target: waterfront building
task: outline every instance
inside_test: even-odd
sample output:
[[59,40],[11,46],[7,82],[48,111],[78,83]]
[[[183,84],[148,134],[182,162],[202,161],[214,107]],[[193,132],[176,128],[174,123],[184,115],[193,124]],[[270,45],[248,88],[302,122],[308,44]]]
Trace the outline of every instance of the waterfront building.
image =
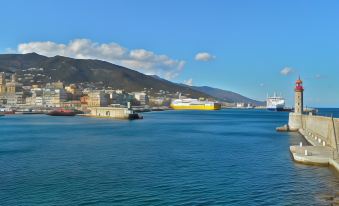
[[2,99],[6,99],[6,105],[15,107],[16,106],[21,105],[25,103],[24,93],[22,92],[17,92],[13,94],[9,93],[8,93],[2,97],[4,98]]
[[61,107],[66,100],[67,100],[67,94],[65,90],[63,89],[38,88],[34,88],[30,90],[31,94],[30,96],[26,98],[26,104],[27,106],[46,107]]
[[43,100],[41,96],[29,96],[31,97],[26,97],[26,104],[27,106],[31,106],[35,107],[38,106],[42,106],[43,104]]
[[144,92],[134,92],[132,93],[134,97],[138,102],[139,100],[140,105],[144,106],[144,105],[148,104],[148,97],[146,93]]
[[79,90],[77,86],[74,84],[70,84],[70,85],[65,87],[66,92],[69,94],[69,99],[74,100],[79,100],[82,94],[81,90]]
[[6,84],[6,93],[13,94],[15,94],[17,92],[21,92],[22,90],[22,84],[21,84],[14,82],[10,82]]
[[88,93],[88,97],[87,104],[89,107],[103,107],[108,105],[107,96],[105,92],[100,90],[96,90]]
[[239,103],[236,103],[236,107],[239,108],[245,108],[245,103],[241,102],[237,102]]
[[40,88],[32,88],[30,91],[31,95],[30,96],[26,98],[26,105],[31,106],[35,106],[42,107],[44,103],[43,98],[43,90]]
[[154,105],[158,106],[163,105],[166,99],[165,97],[150,97],[149,99],[149,103],[150,105]]
[[11,79],[11,81],[7,83],[6,84],[6,93],[11,94],[15,94],[17,92],[22,92],[22,86],[23,86],[22,84],[17,82],[17,78],[16,74],[12,74]]
[[5,76],[6,78],[6,74],[3,72],[1,72],[0,75],[0,85],[5,85],[6,81]]
[[13,107],[24,104],[25,102],[25,97],[23,92],[17,92],[13,94],[11,93],[6,93],[0,96],[1,101],[0,102],[1,104],[9,106],[13,106]]
[[6,76],[4,72],[1,72],[0,75],[0,94],[2,94],[6,92],[6,80],[5,78]]
[[0,72],[0,94],[1,104],[11,106],[15,106],[20,105],[25,103],[25,95],[22,88],[22,84],[17,82],[17,78],[16,74],[11,75],[11,80],[8,82],[6,82],[6,74],[2,72],[1,74]]
[[236,103],[228,102],[221,102],[223,108],[232,108],[236,107]]
[[108,100],[108,104],[111,105],[127,105],[127,102],[131,102],[134,98],[134,95],[132,93],[130,94],[122,90],[115,90],[109,89],[111,90],[105,90],[106,95],[107,93]]
[[67,97],[66,91],[63,89],[43,89],[43,105],[47,107],[61,107],[62,102],[66,101]]

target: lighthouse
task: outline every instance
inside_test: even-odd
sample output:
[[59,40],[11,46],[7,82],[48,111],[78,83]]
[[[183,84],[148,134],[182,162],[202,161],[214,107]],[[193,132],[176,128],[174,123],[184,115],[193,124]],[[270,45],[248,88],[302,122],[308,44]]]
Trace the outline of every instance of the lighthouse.
[[303,84],[302,80],[300,78],[300,76],[298,80],[296,80],[295,91],[295,105],[294,109],[295,107],[294,113],[297,114],[302,114],[303,112],[303,93],[304,89],[302,84]]
[[296,80],[294,91],[295,91],[295,101],[294,112],[291,112],[289,115],[289,121],[288,126],[290,131],[298,131],[302,127],[303,106],[303,95],[304,89],[302,84],[304,83],[302,81],[299,76],[298,80]]

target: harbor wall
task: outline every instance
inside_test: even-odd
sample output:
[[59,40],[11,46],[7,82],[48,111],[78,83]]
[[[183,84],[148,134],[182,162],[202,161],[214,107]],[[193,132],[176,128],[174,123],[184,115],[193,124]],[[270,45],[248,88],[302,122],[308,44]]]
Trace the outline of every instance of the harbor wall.
[[325,142],[326,145],[336,149],[337,147],[337,142],[339,142],[338,136],[339,130],[339,119],[330,117],[310,115],[303,115],[292,113],[290,113],[289,118],[289,127],[293,130],[303,129],[303,130],[320,139]]
[[104,107],[92,107],[90,108],[91,112],[91,116],[96,117],[110,118],[123,119],[128,119],[131,112],[129,109],[125,108]]

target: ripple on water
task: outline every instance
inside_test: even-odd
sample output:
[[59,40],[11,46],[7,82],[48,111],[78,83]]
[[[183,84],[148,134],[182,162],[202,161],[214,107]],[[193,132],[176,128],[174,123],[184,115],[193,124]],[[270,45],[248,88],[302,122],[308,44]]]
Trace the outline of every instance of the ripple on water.
[[18,115],[0,118],[0,205],[326,205],[331,204],[339,189],[337,177],[333,170],[323,167],[315,167],[296,164],[292,161],[288,149],[290,144],[298,144],[303,139],[296,133],[276,133],[274,128],[287,122],[287,113],[278,113],[250,110],[246,111],[232,110],[224,110],[216,112],[178,111],[170,111],[144,114],[145,119],[141,121],[119,121],[77,117],[71,118],[62,117],[56,118],[41,115],[33,116]]

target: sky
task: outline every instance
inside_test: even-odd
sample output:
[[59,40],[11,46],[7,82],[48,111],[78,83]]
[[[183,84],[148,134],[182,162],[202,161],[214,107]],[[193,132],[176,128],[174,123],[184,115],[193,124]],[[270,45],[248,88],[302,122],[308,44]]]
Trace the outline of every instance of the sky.
[[292,106],[294,81],[300,76],[304,80],[305,92],[305,105],[315,107],[339,107],[339,1],[331,0],[324,1],[314,0],[281,0],[274,1],[258,0],[254,1],[248,0],[169,0],[165,1],[149,0],[74,0],[70,1],[62,0],[55,1],[49,0],[3,0],[0,6],[0,53],[23,53],[36,52],[47,56],[62,55],[77,58],[89,58],[100,59],[125,66],[147,74],[155,74],[175,82],[198,86],[205,85],[233,91],[258,100],[263,100],[274,92],[281,94],[287,99],[288,104]]

